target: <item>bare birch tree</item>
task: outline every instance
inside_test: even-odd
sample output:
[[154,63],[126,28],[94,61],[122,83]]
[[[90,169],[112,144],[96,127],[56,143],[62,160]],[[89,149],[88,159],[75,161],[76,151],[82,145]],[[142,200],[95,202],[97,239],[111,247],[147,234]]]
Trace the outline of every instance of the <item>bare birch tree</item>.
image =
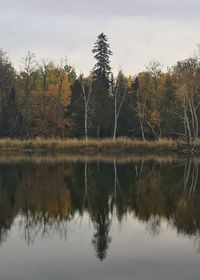
[[85,79],[82,77],[81,76],[81,81],[82,95],[84,102],[84,126],[85,136],[86,142],[88,139],[88,122],[89,104],[92,91],[93,79],[92,77]]
[[143,112],[145,107],[146,107],[146,97],[144,103],[142,104],[140,100],[139,89],[139,80],[137,76],[136,78],[133,85],[136,96],[137,101],[136,106],[136,111],[138,115],[139,119],[140,127],[143,141],[145,141],[145,136],[143,123],[143,119],[144,113],[141,112]]
[[121,110],[124,102],[127,91],[127,82],[121,71],[120,71],[117,78],[116,83],[114,90],[114,123],[113,140],[117,139],[116,138],[116,136],[118,125],[118,121],[120,113]]
[[154,59],[153,60],[152,59],[147,67],[147,71],[149,72],[152,82],[151,81],[152,87],[154,89],[150,90],[150,91],[148,103],[152,104],[148,110],[148,111],[146,120],[147,124],[151,130],[156,139],[159,139],[161,136],[161,130],[160,121],[161,123],[160,114],[160,101],[161,95],[159,91],[159,87],[160,79],[161,78],[163,65],[158,61]]
[[175,114],[181,119],[183,126],[184,130],[184,134],[181,134],[184,138],[188,146],[194,146],[194,142],[197,140],[199,133],[199,123],[198,116],[197,112],[200,104],[199,92],[200,88],[200,82],[199,84],[200,76],[200,64],[196,58],[192,58],[184,61],[178,62],[177,66],[174,69],[174,73],[173,73],[176,84],[176,89],[177,107],[180,110]]

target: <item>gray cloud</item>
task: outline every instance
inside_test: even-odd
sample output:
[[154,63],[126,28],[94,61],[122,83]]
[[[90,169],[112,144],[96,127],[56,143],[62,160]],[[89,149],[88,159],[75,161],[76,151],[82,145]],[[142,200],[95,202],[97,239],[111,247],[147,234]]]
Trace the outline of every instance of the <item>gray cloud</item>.
[[150,59],[154,57],[158,59],[166,65],[172,65],[179,59],[185,58],[193,53],[195,46],[200,40],[199,36],[200,22],[198,15],[200,8],[200,0],[194,0],[189,1],[183,0],[169,1],[155,0],[103,0],[99,1],[93,0],[78,0],[74,1],[62,0],[0,0],[0,46],[7,50],[15,63],[19,64],[21,58],[29,50],[36,53],[38,57],[51,57],[55,59],[67,56],[70,63],[75,65],[78,71],[88,72],[94,64],[94,62],[91,50],[98,34],[101,32],[108,34],[110,43],[115,55],[112,58],[112,64],[115,71],[122,67],[125,72],[132,74],[143,69],[148,63]]
[[73,1],[69,0],[6,0],[0,0],[2,11],[4,10],[16,13],[38,13],[54,15],[70,15],[68,14],[77,15],[87,15],[98,14],[131,16],[168,15],[178,16],[182,15],[187,16],[197,16],[199,12],[200,6],[200,0],[170,0],[166,1],[162,0],[105,0],[98,1],[94,0],[77,0]]

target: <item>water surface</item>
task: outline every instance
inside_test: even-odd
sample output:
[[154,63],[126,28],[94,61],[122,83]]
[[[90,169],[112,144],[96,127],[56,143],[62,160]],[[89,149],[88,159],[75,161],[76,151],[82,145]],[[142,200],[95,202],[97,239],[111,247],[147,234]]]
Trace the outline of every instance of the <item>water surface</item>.
[[0,279],[9,280],[41,280],[87,279],[100,280],[119,280],[183,279],[200,279],[200,197],[199,174],[199,160],[194,158],[177,160],[153,158],[146,160],[142,158],[123,160],[110,159],[105,161],[97,159],[72,160],[34,159],[9,160],[0,158]]

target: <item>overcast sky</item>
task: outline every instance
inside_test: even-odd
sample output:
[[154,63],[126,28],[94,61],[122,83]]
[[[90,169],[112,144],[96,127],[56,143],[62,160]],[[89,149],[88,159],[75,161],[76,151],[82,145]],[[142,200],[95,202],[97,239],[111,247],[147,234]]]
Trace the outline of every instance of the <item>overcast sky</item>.
[[94,64],[93,56],[91,51],[96,40],[97,35],[102,32],[107,33],[111,47],[114,54],[112,58],[112,66],[115,72],[121,69],[127,74],[134,74],[144,69],[151,59],[156,59],[162,62],[166,66],[170,66],[180,59],[184,59],[193,54],[196,44],[200,42],[200,0],[125,0],[77,0],[0,0],[0,47],[7,51],[9,55],[16,65],[20,64],[21,59],[29,50],[37,55],[38,59],[43,58],[51,58],[58,60],[62,57],[67,57],[69,63],[76,67],[77,72],[83,72],[88,73]]

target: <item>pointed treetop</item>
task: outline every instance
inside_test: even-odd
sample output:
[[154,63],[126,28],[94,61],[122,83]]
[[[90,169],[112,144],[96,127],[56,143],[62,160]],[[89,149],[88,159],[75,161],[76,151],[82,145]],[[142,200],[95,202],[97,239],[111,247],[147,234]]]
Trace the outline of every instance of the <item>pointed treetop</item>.
[[107,36],[103,33],[101,33],[98,37],[96,42],[92,51],[94,53],[94,57],[97,61],[94,67],[93,73],[96,78],[97,79],[102,80],[105,84],[106,87],[109,87],[110,85],[111,72],[110,61],[110,56],[113,54],[111,50],[110,49],[110,45],[109,45]]

